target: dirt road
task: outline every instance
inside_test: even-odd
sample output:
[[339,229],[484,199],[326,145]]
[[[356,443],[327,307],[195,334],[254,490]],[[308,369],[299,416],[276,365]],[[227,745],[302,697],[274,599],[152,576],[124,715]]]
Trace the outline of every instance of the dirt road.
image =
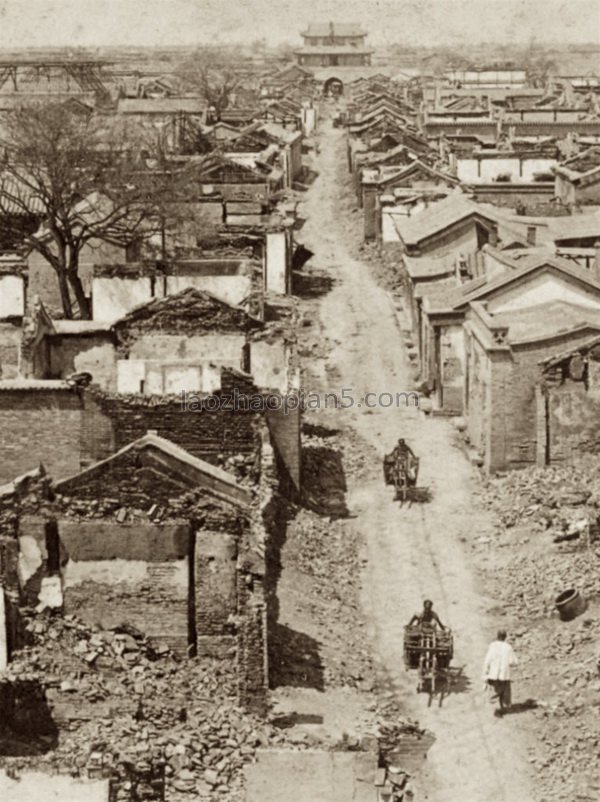
[[[366,543],[368,561],[363,579],[365,607],[376,651],[386,668],[405,711],[434,733],[437,738],[429,753],[418,785],[427,788],[427,799],[437,802],[530,802],[534,801],[525,734],[519,731],[519,716],[496,719],[482,692],[481,663],[499,620],[490,612],[495,602],[483,596],[472,570],[464,542],[487,532],[491,524],[485,512],[476,509],[470,493],[475,481],[472,467],[454,441],[453,428],[441,418],[427,418],[416,409],[382,407],[370,410],[358,405],[366,393],[393,393],[414,389],[395,311],[389,295],[378,284],[368,264],[355,258],[361,235],[361,213],[354,211],[345,159],[345,133],[323,121],[316,166],[321,175],[308,192],[302,213],[308,219],[303,231],[304,243],[314,251],[313,262],[331,274],[336,286],[319,301],[324,334],[336,344],[329,358],[329,374],[337,377],[326,388],[340,395],[343,389],[356,400],[353,409],[337,410],[339,426],[350,427],[381,456],[403,435],[422,458],[419,484],[430,487],[432,501],[402,509],[392,501],[392,489],[382,485],[380,463],[373,465],[372,479],[349,488],[348,503]],[[439,706],[428,707],[426,694],[415,694],[415,676],[404,671],[402,657],[403,625],[426,597],[432,598],[441,617],[455,632],[455,666],[464,666],[465,681]],[[323,386],[323,372],[314,381]]]

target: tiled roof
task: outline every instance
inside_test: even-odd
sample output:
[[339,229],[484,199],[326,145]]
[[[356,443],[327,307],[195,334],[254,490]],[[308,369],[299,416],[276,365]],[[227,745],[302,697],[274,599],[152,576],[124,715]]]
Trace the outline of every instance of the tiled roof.
[[597,237],[600,241],[600,212],[585,213],[564,217],[553,218],[549,223],[549,229],[555,241],[559,240]]
[[353,23],[330,23],[327,22],[323,23],[310,23],[307,29],[302,32],[301,36],[324,37],[332,35],[337,36],[365,36],[368,34],[362,28],[361,24]]
[[405,244],[415,245],[471,215],[478,214],[494,222],[498,217],[490,207],[485,207],[470,200],[463,195],[454,194],[436,203],[427,209],[411,217],[398,217],[394,219],[398,233]]
[[569,349],[561,352],[552,357],[541,360],[539,364],[545,368],[549,368],[574,355],[580,353],[585,354],[600,345],[600,336],[593,336],[592,338]]
[[148,325],[153,327],[154,333],[168,332],[175,325],[183,334],[187,331],[197,333],[203,330],[222,331],[245,331],[253,328],[262,327],[262,323],[248,314],[241,306],[234,306],[216,297],[212,293],[192,287],[177,293],[145,302],[135,307],[113,324],[112,329],[118,333],[131,327]]
[[111,323],[91,320],[52,320],[53,327],[56,334],[64,335],[73,334],[100,333],[110,331]]
[[17,378],[13,379],[0,380],[0,392],[5,391],[23,390],[34,391],[63,390],[69,390],[73,388],[65,381],[61,380],[49,380],[35,379]]
[[562,162],[559,166],[563,168],[568,168],[568,170],[578,173],[584,173],[600,166],[600,147],[594,146]]
[[[0,173],[0,210],[5,214],[36,214],[43,215],[45,212],[45,206],[40,196],[35,192],[33,188],[20,181],[12,173]],[[33,186],[37,186],[37,181],[34,177],[31,182]]]
[[140,98],[123,98],[119,100],[118,107],[118,113],[153,114],[173,114],[180,113],[202,114],[206,108],[206,104],[204,100],[200,98],[190,97],[171,97],[167,98],[144,99]]
[[569,276],[594,288],[600,293],[600,282],[595,279],[590,271],[570,261],[554,256],[537,253],[530,257],[526,257],[518,261],[513,269],[510,268],[510,260],[506,260],[508,270],[490,281],[486,281],[483,277],[467,283],[460,288],[460,295],[453,299],[453,308],[457,309],[483,297],[537,270],[546,267],[554,268]]
[[408,275],[412,278],[434,278],[453,274],[455,270],[454,264],[450,263],[447,258],[410,257],[407,255],[403,255],[403,260],[407,270]]
[[314,46],[308,45],[297,49],[293,52],[298,55],[328,55],[326,54],[341,55],[360,54],[364,55],[371,54],[373,50],[363,46],[343,45],[318,45]]
[[195,476],[188,476],[192,484],[196,478],[205,477],[209,480],[210,488],[217,494],[237,504],[246,505],[250,503],[251,496],[249,491],[237,483],[235,477],[220,468],[194,456],[187,451],[171,441],[152,433],[148,433],[124,447],[106,459],[94,464],[75,475],[63,479],[55,484],[55,489],[59,491],[77,481],[79,477],[94,473],[100,468],[109,463],[121,455],[133,450],[155,449],[172,457],[189,468]]

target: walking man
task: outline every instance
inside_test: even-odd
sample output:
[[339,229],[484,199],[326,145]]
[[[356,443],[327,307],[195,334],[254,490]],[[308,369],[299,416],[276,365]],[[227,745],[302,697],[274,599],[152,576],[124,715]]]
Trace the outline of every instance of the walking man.
[[511,706],[511,667],[518,662],[512,647],[506,641],[507,634],[505,630],[498,630],[497,639],[490,644],[485,658],[483,670],[484,681],[493,688],[500,707],[495,711],[495,715],[502,716]]

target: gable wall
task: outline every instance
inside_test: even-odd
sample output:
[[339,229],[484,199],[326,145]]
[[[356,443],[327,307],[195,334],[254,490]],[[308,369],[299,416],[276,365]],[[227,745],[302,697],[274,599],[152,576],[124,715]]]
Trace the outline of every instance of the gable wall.
[[571,281],[566,277],[562,277],[553,273],[542,273],[532,276],[529,280],[517,283],[511,287],[504,288],[496,297],[489,300],[487,306],[489,311],[494,314],[510,310],[523,309],[536,305],[554,300],[577,304],[592,309],[600,309],[600,292],[594,292],[591,288],[587,290]]
[[460,252],[466,255],[474,253],[478,250],[478,244],[476,224],[472,221],[468,221],[450,229],[422,244],[420,252],[436,258],[439,257]]

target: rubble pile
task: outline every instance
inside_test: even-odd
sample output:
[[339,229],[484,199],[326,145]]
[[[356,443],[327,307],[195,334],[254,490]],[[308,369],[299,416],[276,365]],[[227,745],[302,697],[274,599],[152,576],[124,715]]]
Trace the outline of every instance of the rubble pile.
[[528,468],[505,475],[487,479],[482,500],[497,513],[502,526],[509,527],[526,523],[534,531],[550,530],[556,535],[566,531],[583,519],[595,524],[600,512],[600,460],[592,456],[580,457],[575,465],[556,465],[545,468]]
[[309,510],[301,509],[289,524],[286,545],[286,561],[293,563],[305,589],[305,606],[320,642],[319,651],[324,656],[322,669],[324,683],[334,687],[356,687],[366,690],[372,690],[373,668],[367,640],[362,628],[362,615],[359,602],[361,564],[358,537],[352,530],[347,520],[324,518]]
[[[11,661],[6,681],[37,680],[45,690],[47,701],[60,733],[56,749],[34,757],[1,759],[13,770],[38,768],[49,773],[66,773],[83,777],[117,777],[124,766],[136,766],[141,773],[150,769],[164,773],[168,800],[226,800],[230,802],[243,799],[243,765],[254,760],[257,748],[291,745],[282,731],[246,713],[237,705],[234,667],[231,662],[202,658],[180,661],[164,647],[155,646],[130,626],[106,630],[89,628],[72,616],[56,617],[45,614],[30,618],[28,625],[33,642]],[[127,781],[116,798],[128,800]]]
[[303,439],[302,456],[302,474],[303,494],[306,506],[317,512],[334,517],[344,517],[349,513],[345,502],[346,484],[341,451],[328,439],[305,435]]
[[[497,536],[480,538],[474,541],[492,549],[486,568],[486,581],[490,594],[499,600],[519,661],[515,679],[515,698],[517,710],[531,708],[530,720],[521,719],[533,732],[537,746],[531,750],[530,761],[536,770],[541,801],[560,802],[566,799],[597,800],[600,796],[600,771],[597,767],[600,670],[598,599],[600,592],[600,542],[598,538],[598,521],[600,514],[600,459],[587,454],[571,465],[530,468],[484,480],[480,499],[496,514]],[[569,588],[577,589],[587,603],[587,610],[573,621],[561,621],[555,608],[556,596]]]
[[524,560],[520,549],[509,559],[501,578],[496,583],[499,597],[514,610],[517,617],[529,618],[553,614],[555,597],[569,587],[577,588],[587,599],[598,595],[597,575],[600,564],[600,542],[598,538],[598,522],[600,514],[600,460],[587,456],[575,465],[550,467],[546,469],[530,468],[485,480],[481,496],[484,503],[495,512],[500,532],[512,532],[518,544],[536,546],[535,540],[540,538],[534,559]]
[[[597,645],[600,634],[600,621],[591,615],[585,614],[562,630],[560,622],[551,622],[546,626],[532,631],[529,627],[517,629],[513,636],[522,666],[519,671],[520,683],[531,683],[531,695],[535,695],[538,750],[529,758],[539,773],[540,796],[548,801],[569,799],[596,800],[600,795],[600,770],[597,759],[598,743],[597,723],[600,686],[600,654]],[[540,655],[544,656],[544,677],[538,678]]]

